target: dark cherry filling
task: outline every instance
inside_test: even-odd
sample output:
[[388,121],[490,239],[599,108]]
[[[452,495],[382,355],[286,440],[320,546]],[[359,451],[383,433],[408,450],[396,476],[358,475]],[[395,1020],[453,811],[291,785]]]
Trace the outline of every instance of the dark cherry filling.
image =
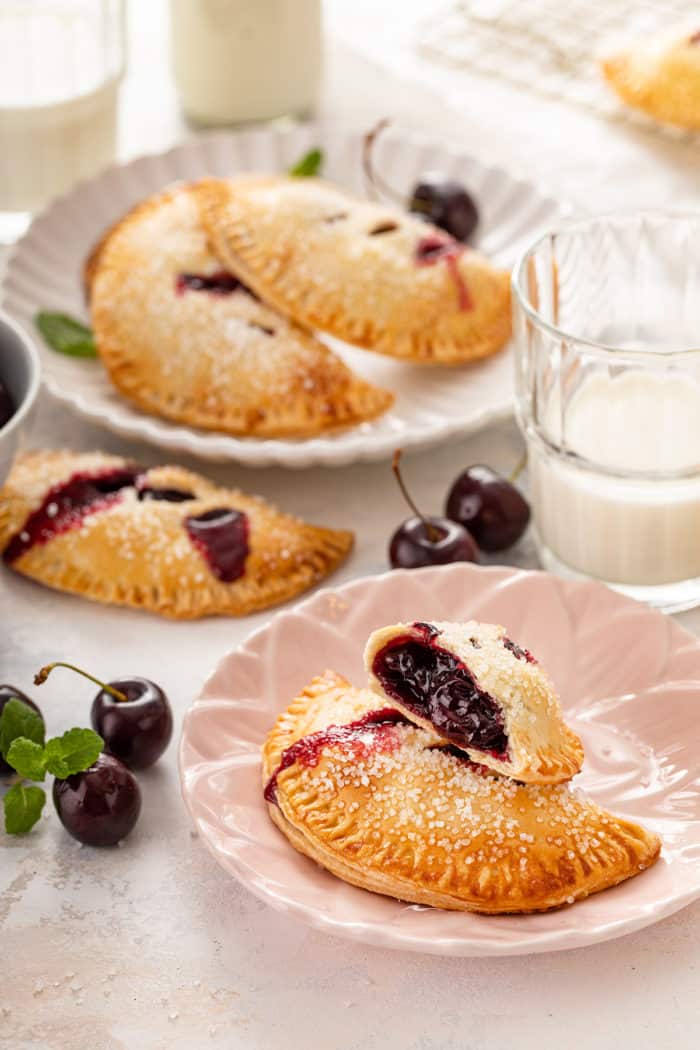
[[216,508],[195,516],[191,516],[185,519],[185,527],[192,541],[206,559],[214,575],[223,582],[229,583],[239,578],[245,572],[245,562],[249,552],[248,539],[249,526],[247,516],[243,513],[231,508]]
[[459,310],[471,310],[473,305],[466,282],[458,267],[457,262],[459,255],[465,250],[465,246],[450,236],[437,233],[431,233],[422,238],[418,243],[415,253],[416,264],[420,266],[433,265],[444,259],[450,274],[457,291]]
[[195,494],[191,491],[172,488],[144,486],[138,489],[138,499],[141,501],[164,501],[177,503],[190,501],[196,498]]
[[15,410],[15,405],[9,393],[1,381],[0,384],[0,429],[13,417]]
[[264,791],[264,799],[271,803],[277,803],[277,782],[280,773],[297,762],[306,767],[317,766],[325,747],[336,745],[348,751],[356,761],[365,759],[375,753],[390,753],[399,747],[400,740],[395,731],[395,725],[409,722],[401,713],[389,708],[376,711],[370,712],[353,722],[343,726],[332,725],[322,730],[302,738],[283,751],[278,765],[266,784]]
[[504,636],[503,641],[503,645],[518,659],[523,659],[527,662],[536,665],[537,661],[530,651],[516,644],[509,638]]
[[465,665],[452,654],[435,643],[435,635],[428,635],[429,624],[417,624],[421,634],[421,640],[409,635],[394,639],[379,651],[373,661],[373,671],[387,694],[398,701],[415,714],[430,721],[437,731],[458,747],[473,748],[489,753],[500,759],[507,759],[508,741],[499,704],[489,694],[481,690]]
[[19,533],[15,534],[3,554],[4,562],[11,563],[25,553],[36,544],[46,543],[56,536],[80,525],[85,517],[120,500],[122,489],[133,486],[140,472],[136,466],[106,471],[100,474],[76,473],[66,481],[51,488],[47,493],[40,507],[28,517]]
[[187,291],[204,291],[216,295],[228,295],[240,288],[252,294],[248,288],[233,275],[226,271],[220,270],[212,274],[206,275],[187,273],[181,273],[177,275],[175,283],[176,294],[182,295]]

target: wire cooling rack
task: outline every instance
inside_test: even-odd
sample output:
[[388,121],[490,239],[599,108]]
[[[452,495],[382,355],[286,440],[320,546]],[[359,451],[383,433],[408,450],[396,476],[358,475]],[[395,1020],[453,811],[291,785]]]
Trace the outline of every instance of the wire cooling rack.
[[616,43],[667,28],[675,22],[682,24],[688,21],[689,0],[471,0],[454,1],[421,21],[416,39],[418,50],[433,59],[509,81],[533,93],[568,102],[613,120],[626,120],[656,129],[663,134],[682,139],[699,138],[682,130],[660,125],[622,105],[601,77],[597,62],[599,55]]

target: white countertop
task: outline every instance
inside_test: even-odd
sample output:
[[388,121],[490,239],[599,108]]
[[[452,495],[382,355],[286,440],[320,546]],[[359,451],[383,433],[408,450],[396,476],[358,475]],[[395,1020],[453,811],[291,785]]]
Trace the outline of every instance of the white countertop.
[[[137,828],[119,850],[84,850],[63,832],[53,810],[27,838],[0,837],[0,1046],[18,1050],[197,1050],[208,1045],[267,1050],[490,1050],[556,1047],[651,1050],[697,1046],[700,1031],[697,991],[700,966],[700,903],[641,933],[588,949],[523,958],[460,960],[366,949],[322,935],[268,909],[226,876],[193,835],[179,795],[175,739],[163,761],[141,777],[145,805]],[[410,15],[417,3],[329,0],[328,24],[340,37],[331,42],[323,110],[363,127],[385,113],[435,136],[450,135],[458,144],[541,182],[582,208],[699,203],[698,146],[668,143],[646,132],[612,125],[520,94],[493,81],[445,81],[405,51]],[[0,577],[0,677],[35,694],[56,733],[88,717],[92,687],[60,670],[39,692],[30,686],[33,671],[52,658],[72,658],[108,678],[135,672],[159,681],[171,698],[178,722],[218,657],[271,615],[177,624],[59,596],[5,572]],[[358,549],[334,581],[383,570],[389,533],[406,514],[384,463],[302,473],[212,466],[211,475],[256,491],[308,519],[356,529]],[[123,155],[165,147],[185,133],[166,72],[166,41],[160,33],[162,0],[132,6],[132,70],[124,92]],[[517,459],[521,445],[513,424],[501,424],[465,441],[408,458],[405,469],[416,497],[425,508],[440,508],[449,481],[467,463],[482,461],[507,470]],[[65,409],[43,400],[30,443],[116,450],[156,463],[158,451],[124,442],[69,416]],[[509,561],[535,565],[531,544],[525,541]],[[678,619],[700,633],[700,611]],[[371,64],[353,52],[357,45],[372,53]],[[453,109],[440,100],[447,89]]]

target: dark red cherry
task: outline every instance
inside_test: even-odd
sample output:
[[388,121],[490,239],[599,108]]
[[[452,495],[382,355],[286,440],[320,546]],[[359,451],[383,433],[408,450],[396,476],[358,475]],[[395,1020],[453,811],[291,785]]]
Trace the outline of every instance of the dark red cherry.
[[395,451],[392,464],[392,469],[405,500],[415,515],[404,521],[392,535],[389,548],[389,559],[392,567],[409,569],[432,565],[446,564],[461,561],[477,562],[479,558],[478,547],[467,530],[459,524],[442,517],[426,516],[420,513],[406,487],[399,467],[401,449]]
[[[7,702],[13,698],[21,701],[30,707],[43,718],[42,713],[36,704],[23,692],[8,684],[0,684],[0,714],[1,714]],[[3,776],[14,773],[13,768],[0,756],[0,776]]]
[[173,720],[171,708],[165,693],[153,682],[141,677],[134,677],[107,683],[111,689],[124,696],[126,700],[119,700],[104,688],[96,696],[91,707],[91,722],[93,729],[105,740],[105,751],[117,757],[131,769],[144,769],[156,762],[168,746],[173,732]]
[[432,565],[438,565],[461,561],[478,562],[479,558],[478,548],[474,540],[464,527],[445,518],[437,517],[421,517],[415,516],[406,520],[394,533],[391,539],[389,549],[389,559],[392,567],[409,569]]
[[93,765],[86,770],[62,780],[56,779],[53,786],[53,801],[60,820],[68,832],[79,841],[92,846],[114,846],[130,833],[138,818],[141,808],[141,792],[137,781],[132,772],[118,759],[111,755],[101,754]]
[[415,186],[410,197],[409,210],[421,216],[447,232],[453,237],[462,242],[467,242],[472,236],[479,222],[479,216],[477,206],[462,184],[439,173],[425,173]]
[[501,551],[513,545],[523,534],[531,517],[529,503],[511,481],[486,466],[476,465],[468,468],[460,474],[453,484],[447,498],[445,512],[449,518],[467,528],[473,535],[481,549],[490,552]]
[[215,508],[185,519],[185,528],[190,538],[206,560],[213,574],[223,582],[233,582],[245,573],[245,565],[249,550],[248,539],[249,527],[248,518],[243,512],[227,507]]
[[3,383],[0,380],[0,429],[13,417],[15,410],[15,406],[13,400]]

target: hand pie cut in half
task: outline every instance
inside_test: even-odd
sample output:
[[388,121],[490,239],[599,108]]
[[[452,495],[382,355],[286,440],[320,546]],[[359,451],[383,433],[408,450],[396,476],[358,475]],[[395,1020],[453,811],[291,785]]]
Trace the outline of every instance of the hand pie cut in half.
[[660,34],[632,44],[628,47],[603,59],[601,65],[606,80],[624,102],[645,112],[656,120],[691,130],[700,130],[700,32],[680,32],[676,29],[670,33]]
[[325,577],[350,553],[353,533],[312,526],[279,512],[259,498],[216,486],[204,477],[176,466],[143,468],[123,458],[102,453],[36,451],[18,458],[0,494],[0,550],[7,565],[42,584],[98,601],[134,607],[182,619],[214,614],[243,615],[293,598]]
[[511,329],[509,275],[441,230],[399,210],[355,198],[339,188],[318,179],[252,176],[231,180],[203,181],[205,223],[216,253],[251,289],[299,322],[365,348],[414,362],[458,364],[493,354],[507,342]]
[[387,410],[394,396],[362,380],[316,338],[260,301],[212,255],[201,221],[195,184],[177,187],[144,201],[104,236],[86,262],[85,278],[89,288],[93,324],[99,355],[115,387],[146,412],[192,426],[235,434],[261,437],[306,436],[371,419]]
[[440,744],[435,735],[407,721],[397,710],[377,708],[377,697],[369,690],[355,688],[331,671],[312,681],[279,718],[263,746],[263,775],[270,816],[295,848],[347,882],[400,900],[450,909],[490,913],[542,911],[581,899],[640,873],[656,861],[661,845],[657,836],[598,807],[568,785],[523,785],[472,763],[463,752]]
[[497,772],[526,783],[556,784],[568,780],[581,769],[584,755],[580,739],[565,723],[553,685],[532,654],[509,639],[501,626],[470,621],[465,623],[423,623],[399,624],[376,630],[369,638],[364,655],[371,688],[387,706],[395,707],[409,719],[467,754],[473,760]]

